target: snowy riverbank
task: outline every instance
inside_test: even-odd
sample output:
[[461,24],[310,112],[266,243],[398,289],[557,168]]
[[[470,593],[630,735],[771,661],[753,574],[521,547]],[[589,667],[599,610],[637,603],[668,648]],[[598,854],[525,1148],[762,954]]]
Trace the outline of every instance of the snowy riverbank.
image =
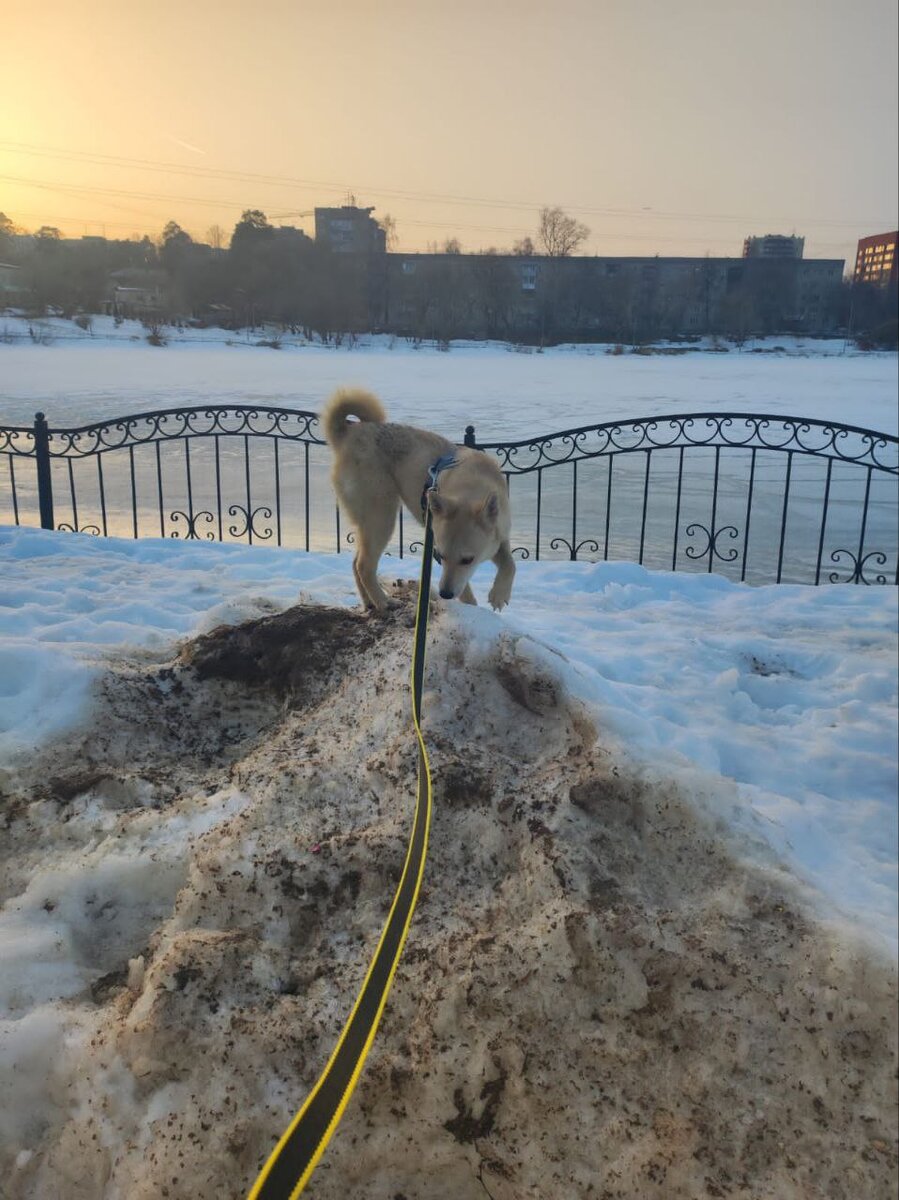
[[[838,421],[896,434],[899,424],[896,406],[899,360],[895,353],[860,353],[842,339],[771,338],[722,351],[708,339],[696,345],[659,346],[677,353],[614,354],[608,345],[563,345],[540,352],[519,350],[501,343],[453,343],[449,352],[387,336],[368,336],[339,347],[285,338],[281,351],[254,344],[271,334],[228,334],[220,329],[173,331],[166,347],[148,346],[145,328],[127,321],[117,330],[111,318],[94,318],[94,336],[59,318],[46,321],[46,344],[31,343],[23,318],[0,318],[0,424],[29,424],[38,408],[57,426],[73,425],[156,408],[213,403],[268,404],[317,411],[334,387],[358,383],[382,395],[392,419],[424,425],[459,440],[467,423],[475,423],[481,441],[519,438],[602,421],[697,411],[770,413]],[[4,344],[3,329],[20,338]]]

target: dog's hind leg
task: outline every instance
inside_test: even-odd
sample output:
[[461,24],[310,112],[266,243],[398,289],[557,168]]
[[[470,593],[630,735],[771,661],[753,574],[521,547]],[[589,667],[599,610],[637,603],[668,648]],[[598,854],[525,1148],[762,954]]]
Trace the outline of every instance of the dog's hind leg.
[[358,549],[353,564],[354,574],[362,599],[377,610],[382,612],[396,605],[383,590],[377,578],[377,566],[393,532],[396,519],[396,510],[387,513],[383,510],[369,512],[363,521],[357,522],[356,530]]
[[348,463],[339,457],[332,473],[332,480],[342,509],[354,527],[356,548],[353,560],[353,575],[363,608],[383,611],[392,604],[379,585],[376,573],[378,562],[392,534],[399,506],[399,496],[388,487],[374,486],[364,476],[364,465],[357,462]]
[[353,555],[352,565],[353,575],[357,590],[363,606],[367,610],[371,610],[373,606],[361,581],[358,568],[358,551]]

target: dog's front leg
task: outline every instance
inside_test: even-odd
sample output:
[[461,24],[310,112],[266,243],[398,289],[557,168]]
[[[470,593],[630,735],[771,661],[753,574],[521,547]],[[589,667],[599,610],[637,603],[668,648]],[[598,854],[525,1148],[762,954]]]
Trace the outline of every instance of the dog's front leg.
[[459,597],[460,602],[471,605],[477,606],[477,601],[470,584],[466,584],[462,591],[460,592]]
[[488,597],[488,601],[495,610],[500,610],[509,603],[516,569],[509,542],[503,542],[492,560],[497,567],[497,573]]

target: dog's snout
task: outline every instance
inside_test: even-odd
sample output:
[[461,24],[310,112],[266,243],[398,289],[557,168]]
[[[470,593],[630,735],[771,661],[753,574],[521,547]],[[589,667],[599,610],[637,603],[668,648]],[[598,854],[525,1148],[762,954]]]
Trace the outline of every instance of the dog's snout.
[[445,588],[440,588],[439,594],[442,599],[449,600],[455,597],[452,591]]

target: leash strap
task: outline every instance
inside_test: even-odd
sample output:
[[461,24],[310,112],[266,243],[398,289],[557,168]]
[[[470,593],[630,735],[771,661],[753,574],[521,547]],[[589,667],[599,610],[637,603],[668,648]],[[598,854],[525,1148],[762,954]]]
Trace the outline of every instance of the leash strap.
[[295,1200],[304,1189],[339,1122],[355,1088],[374,1039],[412,919],[424,871],[432,809],[432,787],[427,751],[420,724],[429,607],[433,535],[429,511],[426,518],[424,544],[416,616],[412,665],[412,713],[418,745],[417,800],[404,868],[380,939],[359,994],[330,1059],[312,1091],[271,1154],[249,1195],[248,1200]]

